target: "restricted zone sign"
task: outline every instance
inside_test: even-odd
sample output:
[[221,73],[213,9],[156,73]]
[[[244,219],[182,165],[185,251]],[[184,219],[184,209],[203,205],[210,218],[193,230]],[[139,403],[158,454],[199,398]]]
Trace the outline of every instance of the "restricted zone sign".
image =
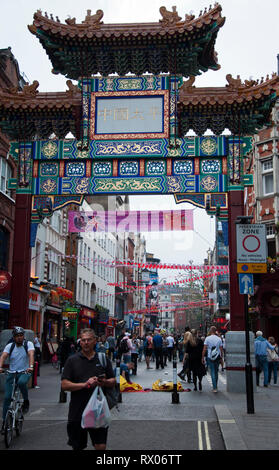
[[266,233],[266,228],[264,224],[237,224],[236,227],[237,255],[237,272],[241,273],[248,272],[253,273],[266,272],[267,266],[266,264],[267,260]]

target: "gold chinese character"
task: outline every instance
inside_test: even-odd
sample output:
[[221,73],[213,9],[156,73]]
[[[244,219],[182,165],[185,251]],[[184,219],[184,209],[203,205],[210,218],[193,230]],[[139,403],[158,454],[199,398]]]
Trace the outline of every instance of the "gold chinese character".
[[105,108],[104,109],[99,111],[98,114],[98,116],[102,116],[104,117],[104,121],[106,121],[108,116],[109,117],[110,117],[112,113],[112,110]]
[[154,106],[153,105],[150,109],[150,111],[149,116],[150,114],[153,118],[154,120],[156,116],[160,115],[160,111],[158,107]]
[[144,119],[143,114],[143,112],[138,110],[137,108],[133,113],[133,117],[132,115],[131,119],[142,119],[142,120]]
[[127,120],[129,119],[129,115],[128,108],[117,108],[115,109],[114,110],[114,120]]

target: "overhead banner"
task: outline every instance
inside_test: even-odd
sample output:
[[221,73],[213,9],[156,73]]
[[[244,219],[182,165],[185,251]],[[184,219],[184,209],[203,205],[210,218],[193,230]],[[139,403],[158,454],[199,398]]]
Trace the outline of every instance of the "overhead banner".
[[157,231],[178,231],[193,230],[193,210],[164,210],[160,211],[106,211],[78,212],[70,211],[68,228],[69,232],[131,232],[135,233]]

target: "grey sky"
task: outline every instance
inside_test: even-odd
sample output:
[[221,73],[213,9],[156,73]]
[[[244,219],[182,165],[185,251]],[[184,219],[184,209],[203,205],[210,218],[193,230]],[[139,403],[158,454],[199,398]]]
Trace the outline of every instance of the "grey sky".
[[[51,64],[39,41],[29,32],[27,25],[33,23],[33,15],[37,9],[53,14],[54,19],[57,15],[62,23],[70,16],[76,18],[78,23],[84,20],[88,8],[94,13],[101,8],[104,12],[103,22],[108,23],[155,22],[161,18],[159,7],[165,5],[169,11],[174,4],[182,18],[192,10],[196,16],[215,1],[205,0],[129,0],[60,0],[10,0],[1,3],[0,30],[0,48],[11,47],[13,53],[18,61],[21,72],[25,73],[31,83],[35,80],[40,82],[39,91],[62,91],[67,89],[65,77],[51,74]],[[226,76],[229,72],[235,79],[238,74],[243,79],[257,79],[277,71],[279,0],[224,0],[220,1],[226,21],[218,34],[215,48],[218,54],[218,61],[222,68],[218,71],[210,71],[196,78],[195,86],[226,86]],[[152,252],[164,262],[187,263],[190,258],[200,264],[206,255],[206,251],[214,242],[214,219],[207,216],[205,212],[199,209],[194,209],[195,232],[165,234],[166,239],[162,240],[162,235],[154,234],[148,236],[148,250]],[[133,209],[151,209],[166,208],[180,209],[194,207],[186,204],[175,205],[174,200],[171,196],[145,196],[140,198],[131,198]]]

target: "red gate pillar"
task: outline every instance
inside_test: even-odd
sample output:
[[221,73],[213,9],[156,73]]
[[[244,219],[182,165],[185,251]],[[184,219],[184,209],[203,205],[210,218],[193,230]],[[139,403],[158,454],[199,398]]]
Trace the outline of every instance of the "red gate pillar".
[[30,288],[30,278],[31,256],[30,238],[31,218],[32,195],[28,194],[16,194],[15,221],[14,242],[13,253],[12,278],[10,308],[9,327],[20,326],[24,328],[28,327],[29,294]]
[[236,229],[235,222],[238,216],[244,215],[244,194],[242,190],[228,191],[228,216],[229,248],[229,260],[230,282],[230,322],[232,331],[245,331],[245,319],[244,296],[239,294],[239,290],[237,268],[236,238]]

